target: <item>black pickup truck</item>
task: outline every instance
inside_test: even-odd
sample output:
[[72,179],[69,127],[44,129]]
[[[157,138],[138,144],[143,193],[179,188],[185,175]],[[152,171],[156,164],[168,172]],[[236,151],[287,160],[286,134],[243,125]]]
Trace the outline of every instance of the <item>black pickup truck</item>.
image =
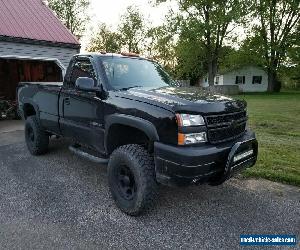
[[246,102],[208,93],[199,88],[180,88],[157,63],[130,53],[114,54],[98,54],[84,54],[76,55],[72,58],[63,83],[44,83],[22,82],[18,88],[18,105],[19,111],[25,121],[25,137],[28,148],[32,156],[46,153],[51,136],[71,138],[73,143],[70,149],[76,153],[99,163],[108,164],[108,180],[111,193],[118,207],[124,212],[130,215],[137,215],[146,210],[152,205],[157,194],[158,184],[184,186],[182,185],[207,183],[218,186],[236,173],[255,164],[257,158],[258,148],[255,134],[248,129]]

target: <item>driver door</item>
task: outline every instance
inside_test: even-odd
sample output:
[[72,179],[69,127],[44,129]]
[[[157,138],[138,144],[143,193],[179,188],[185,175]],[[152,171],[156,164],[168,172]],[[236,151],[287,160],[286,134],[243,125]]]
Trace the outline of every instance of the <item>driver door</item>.
[[103,103],[100,98],[97,97],[95,91],[87,91],[76,89],[75,84],[76,80],[80,77],[88,77],[94,79],[94,87],[99,86],[100,82],[95,69],[95,63],[88,57],[76,57],[73,62],[71,74],[67,78],[61,93],[60,104],[62,116],[60,124],[62,133],[64,136],[73,138],[77,142],[83,145],[91,147],[100,152],[104,152],[104,139],[103,116]]

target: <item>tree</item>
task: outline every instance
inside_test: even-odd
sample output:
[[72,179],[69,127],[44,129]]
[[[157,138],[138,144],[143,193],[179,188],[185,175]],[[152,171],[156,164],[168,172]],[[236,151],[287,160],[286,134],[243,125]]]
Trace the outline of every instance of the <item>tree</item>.
[[[184,39],[189,39],[196,43],[202,44],[199,47],[204,50],[206,61],[202,64],[206,65],[206,69],[208,73],[208,79],[209,85],[214,85],[214,78],[217,72],[220,54],[224,41],[230,39],[233,30],[242,19],[246,12],[245,1],[233,0],[229,0],[225,1],[221,0],[178,0],[178,2],[180,13],[176,18],[178,20],[180,36]],[[163,2],[166,0],[157,0],[157,2]]]
[[149,56],[150,57],[156,60],[169,69],[173,69],[175,62],[175,50],[174,52],[175,43],[174,38],[172,32],[171,34],[165,24],[161,26],[155,27],[150,28],[147,32],[146,36],[148,40],[148,44],[145,46],[148,54]]
[[300,89],[300,38],[299,40],[300,34],[300,23],[298,23],[298,26],[296,31],[293,36],[292,40],[292,44],[287,50],[287,57],[284,63],[285,64],[281,66],[279,70],[279,74],[280,78],[284,81],[286,89],[287,88],[289,88]]
[[89,18],[84,13],[87,9],[89,5],[89,0],[49,0],[48,2],[50,7],[58,17],[64,24],[75,36],[80,37],[81,37],[85,29],[85,26]]
[[99,25],[99,26],[97,34],[91,40],[88,46],[88,51],[95,52],[103,51],[108,52],[117,53],[121,51],[122,43],[122,38],[120,34],[116,32],[110,31],[106,24],[103,23]]
[[256,49],[260,45],[257,40],[253,40],[250,36],[250,38],[246,38],[242,43],[240,47],[237,49],[230,47],[225,47],[223,48],[220,62],[220,71],[229,71],[237,69],[245,66],[254,65],[258,66],[262,68],[264,67],[263,59]]
[[[264,63],[268,73],[268,92],[280,91],[280,87],[277,75],[280,66],[286,57],[287,50],[295,41],[296,25],[299,25],[300,13],[299,0],[255,0],[253,6],[253,17],[257,17],[259,21],[259,24],[254,26],[254,32],[255,36],[252,38],[258,41],[257,43],[262,45],[258,47],[258,53],[262,53],[264,59]],[[296,40],[300,38],[296,36]]]
[[121,18],[121,22],[119,26],[118,30],[122,37],[124,47],[130,52],[134,52],[139,53],[141,49],[141,42],[145,37],[145,29],[144,18],[143,16],[135,6],[129,6],[126,11],[126,12]]
[[181,79],[189,79],[192,85],[197,84],[199,80],[199,76],[205,75],[207,72],[206,58],[205,49],[202,43],[194,40],[193,37],[188,37],[180,36],[178,43],[176,45],[175,50],[177,58],[177,63],[175,69],[176,78]]

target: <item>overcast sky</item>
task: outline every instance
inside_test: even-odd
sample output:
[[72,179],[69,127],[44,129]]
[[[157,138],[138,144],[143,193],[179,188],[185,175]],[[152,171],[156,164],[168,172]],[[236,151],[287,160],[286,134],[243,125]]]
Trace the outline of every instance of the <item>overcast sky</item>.
[[104,22],[112,27],[112,29],[116,29],[120,19],[120,16],[125,12],[127,7],[131,5],[136,5],[140,10],[148,21],[149,19],[154,27],[155,26],[161,25],[172,3],[169,2],[161,4],[158,6],[153,6],[150,2],[150,0],[90,0],[91,4],[89,10],[89,14],[91,19],[87,29],[87,31],[81,42],[84,50],[90,37],[93,33],[91,30],[96,27],[98,23]]

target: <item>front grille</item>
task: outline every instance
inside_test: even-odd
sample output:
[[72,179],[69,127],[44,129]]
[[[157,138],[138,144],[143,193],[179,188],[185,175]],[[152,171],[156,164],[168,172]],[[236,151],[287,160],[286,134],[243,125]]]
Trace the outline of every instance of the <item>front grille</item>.
[[243,120],[247,119],[246,112],[247,111],[243,111],[241,112],[228,114],[222,115],[218,115],[208,116],[206,117],[207,125],[212,127],[213,126],[218,125],[216,126],[220,126],[223,124],[230,123],[234,120],[236,121]]
[[208,136],[209,142],[214,144],[227,141],[232,140],[240,136],[244,133],[246,128],[247,117],[246,110],[241,112],[234,113],[219,115],[207,116],[205,117],[208,128]]

